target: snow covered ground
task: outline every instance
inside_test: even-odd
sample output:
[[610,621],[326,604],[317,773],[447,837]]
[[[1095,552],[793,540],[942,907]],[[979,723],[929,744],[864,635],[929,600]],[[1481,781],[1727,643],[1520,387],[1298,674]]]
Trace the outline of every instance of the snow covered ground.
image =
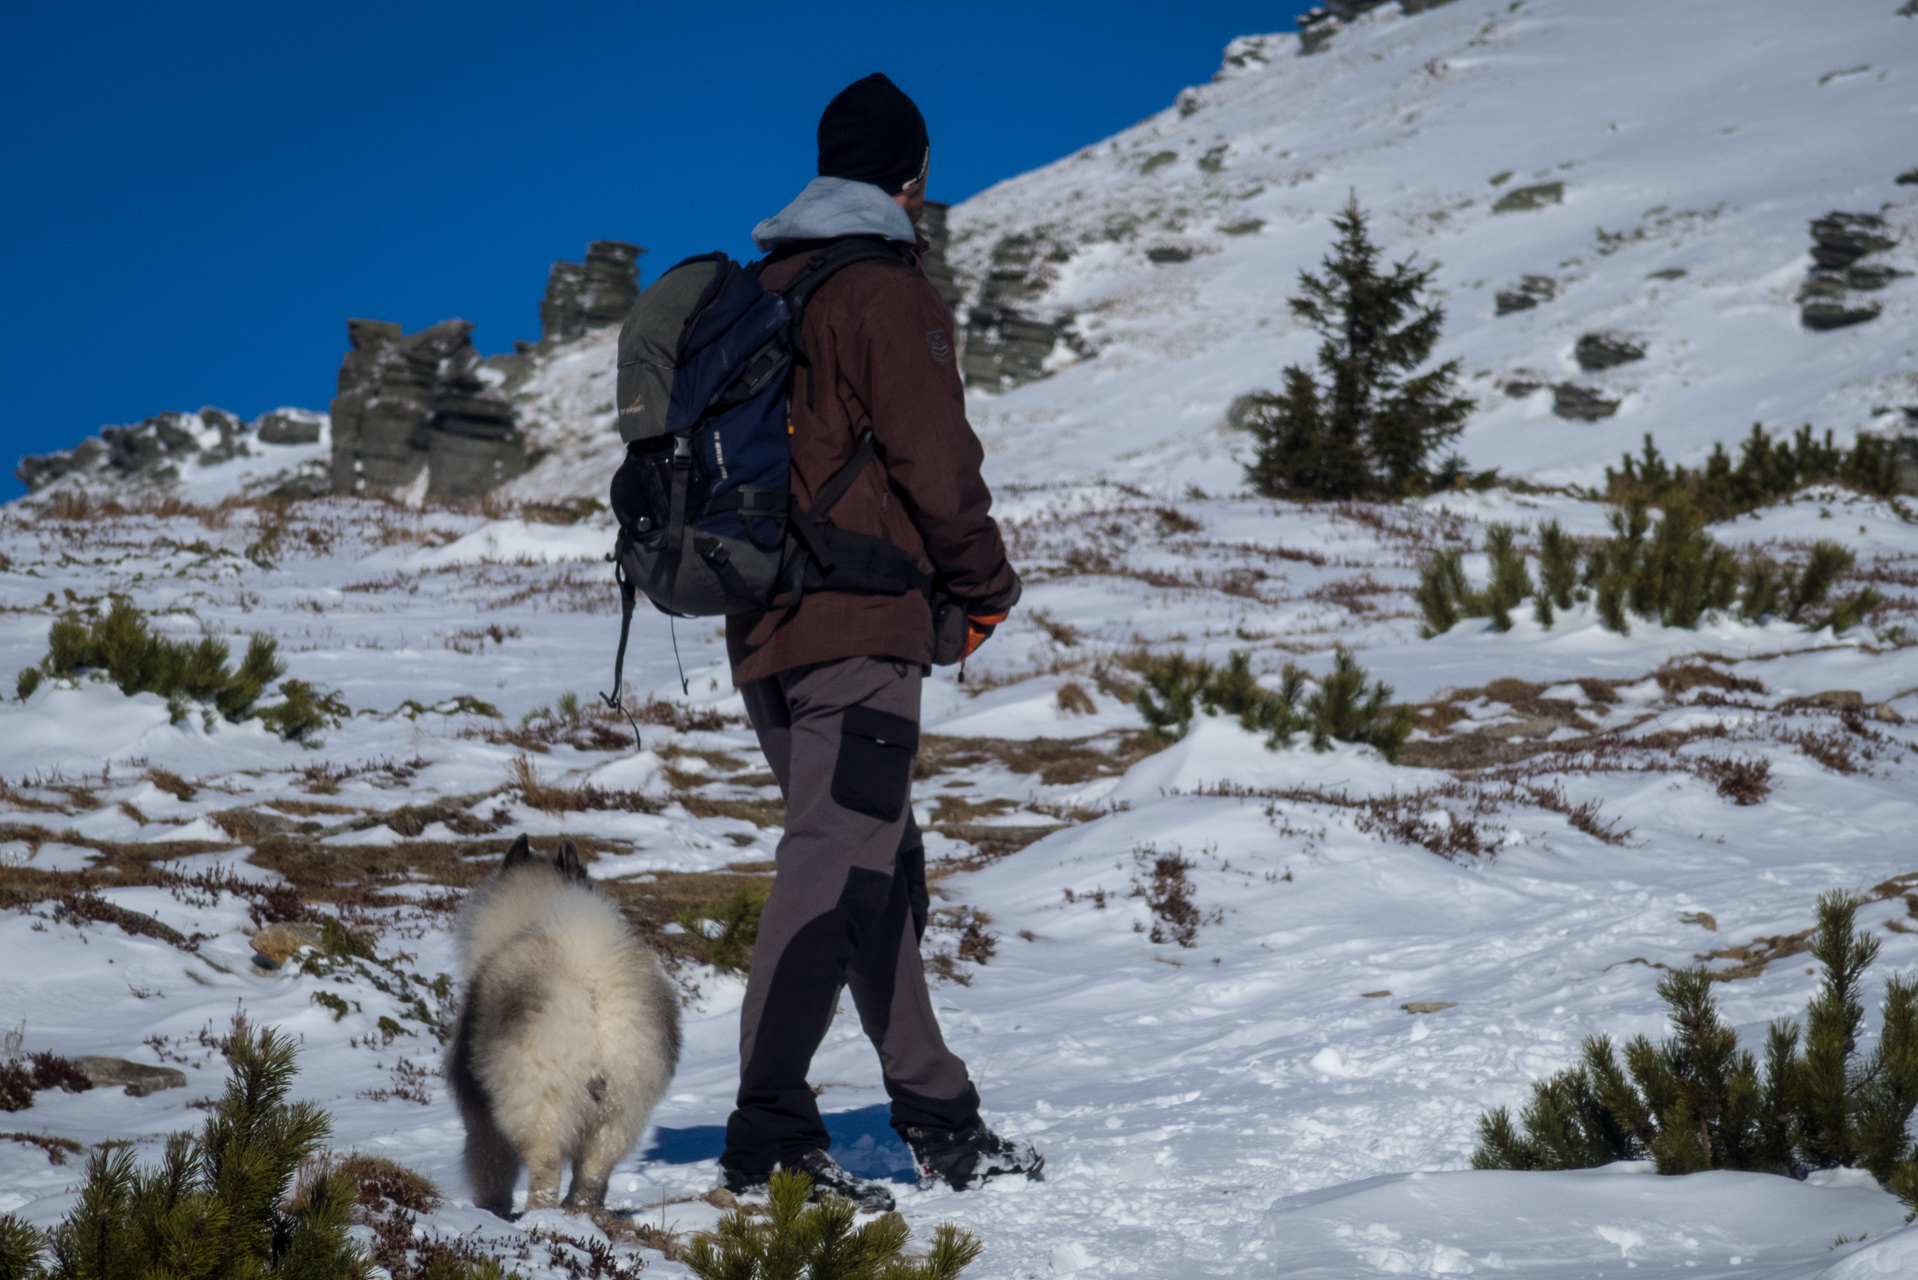
[[[958,683],[948,669],[928,683],[919,812],[936,870],[935,999],[997,1126],[1046,1150],[1047,1180],[963,1195],[898,1187],[914,1228],[955,1220],[984,1240],[977,1276],[1675,1275],[1849,1280],[1918,1273],[1918,1227],[1863,1175],[1658,1177],[1630,1165],[1561,1175],[1470,1172],[1477,1116],[1567,1063],[1586,1034],[1661,1034],[1660,967],[1749,970],[1716,991],[1747,1042],[1802,1008],[1816,980],[1788,945],[1829,888],[1867,895],[1859,917],[1884,943],[1873,984],[1918,965],[1918,928],[1902,891],[1918,882],[1918,648],[1900,627],[1918,602],[1918,524],[1910,506],[1821,489],[1713,529],[1722,542],[1792,556],[1819,536],[1846,542],[1887,608],[1842,638],[1781,623],[1606,632],[1584,607],[1500,635],[1478,620],[1424,641],[1408,591],[1434,546],[1477,546],[1488,521],[1602,533],[1606,509],[1571,496],[1494,490],[1395,506],[1282,504],[1244,496],[1223,406],[1311,348],[1282,305],[1294,271],[1324,252],[1327,213],[1356,187],[1388,248],[1440,259],[1451,317],[1442,356],[1459,355],[1484,406],[1462,443],[1474,462],[1544,481],[1589,480],[1647,430],[1683,459],[1751,425],[1883,426],[1873,408],[1915,402],[1913,281],[1886,285],[1879,319],[1832,334],[1797,326],[1810,216],[1845,207],[1910,221],[1911,21],[1875,3],[1649,5],[1461,0],[1411,18],[1380,8],[1304,59],[1287,36],[1239,42],[1223,77],[1131,131],[954,210],[959,263],[976,282],[1000,234],[1044,232],[1070,249],[1044,302],[1075,312],[1090,353],[1039,384],[971,399],[1027,599]],[[212,1043],[237,1007],[302,1039],[300,1091],[333,1111],[336,1147],[389,1155],[450,1193],[424,1227],[493,1242],[528,1276],[566,1273],[527,1231],[598,1232],[559,1213],[503,1223],[463,1202],[458,1116],[438,1076],[452,906],[518,831],[580,838],[596,876],[646,926],[763,871],[779,835],[777,798],[730,687],[717,626],[639,617],[627,677],[648,711],[635,753],[625,722],[590,709],[608,680],[617,622],[608,521],[510,501],[596,495],[612,465],[601,387],[612,366],[604,334],[557,351],[528,386],[549,460],[484,510],[452,511],[348,499],[219,506],[221,477],[196,473],[182,506],[13,505],[0,512],[0,674],[38,662],[53,618],[123,592],[176,636],[274,634],[295,678],[339,691],[354,713],[307,747],[85,681],[0,706],[0,885],[32,900],[0,915],[0,1020],[31,1049],[174,1064],[190,1084],[144,1096],[50,1093],[1,1121],[0,1207],[49,1224],[72,1206],[80,1168],[17,1136],[141,1144],[199,1123],[225,1072]],[[1500,742],[1503,762],[1456,774],[1355,749],[1270,751],[1230,720],[1201,717],[1180,743],[1157,750],[1127,696],[1135,654],[1252,652],[1255,671],[1327,670],[1340,644],[1423,713],[1408,762]],[[739,979],[683,962],[688,1048],[652,1133],[612,1179],[615,1207],[681,1238],[718,1217],[706,1201],[734,1084]],[[841,1161],[872,1176],[904,1176],[871,1055],[847,1009],[814,1066]],[[266,885],[286,884],[375,939],[375,956],[263,969],[250,958]],[[1618,391],[1618,417],[1574,425],[1493,385],[1525,371]],[[1648,358],[1589,378],[1571,371],[1575,337],[1604,326],[1645,337]],[[1495,318],[1490,294],[1537,270],[1561,281],[1555,301]],[[1722,762],[1763,762],[1770,793],[1736,805],[1712,781]],[[1563,179],[1562,204],[1493,215],[1501,190]],[[629,1241],[617,1247],[664,1276],[684,1268]],[[1105,219],[1124,206],[1140,224],[1108,241]],[[1149,264],[1150,247],[1190,247],[1187,262]]]

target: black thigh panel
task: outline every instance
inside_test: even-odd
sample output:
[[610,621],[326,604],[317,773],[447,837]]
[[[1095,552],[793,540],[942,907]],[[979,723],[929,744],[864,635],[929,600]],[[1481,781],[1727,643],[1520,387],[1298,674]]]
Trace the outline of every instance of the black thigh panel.
[[889,822],[897,821],[904,809],[909,791],[919,729],[914,720],[862,706],[849,707],[843,715],[841,738],[831,786],[832,799],[842,807]]

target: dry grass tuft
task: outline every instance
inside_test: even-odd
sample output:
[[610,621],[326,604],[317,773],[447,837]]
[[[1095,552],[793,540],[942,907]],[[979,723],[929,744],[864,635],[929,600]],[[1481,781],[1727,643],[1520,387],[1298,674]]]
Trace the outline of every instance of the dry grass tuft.
[[1726,757],[1703,757],[1696,762],[1700,776],[1713,783],[1719,795],[1741,806],[1757,805],[1772,792],[1769,780],[1770,762],[1761,758],[1733,759]]

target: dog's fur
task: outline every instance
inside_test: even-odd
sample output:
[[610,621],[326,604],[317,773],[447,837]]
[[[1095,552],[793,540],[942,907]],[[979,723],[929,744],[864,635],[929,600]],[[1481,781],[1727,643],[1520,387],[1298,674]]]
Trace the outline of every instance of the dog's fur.
[[563,1159],[575,1168],[565,1207],[600,1208],[612,1168],[638,1142],[654,1107],[671,1082],[680,1049],[678,1002],[654,955],[639,940],[614,903],[590,884],[572,841],[563,841],[556,860],[537,858],[523,834],[509,851],[498,873],[469,896],[457,922],[463,1002],[445,1067],[466,1126],[465,1168],[477,1205],[506,1217],[522,1162],[531,1168],[527,1209],[556,1207]]

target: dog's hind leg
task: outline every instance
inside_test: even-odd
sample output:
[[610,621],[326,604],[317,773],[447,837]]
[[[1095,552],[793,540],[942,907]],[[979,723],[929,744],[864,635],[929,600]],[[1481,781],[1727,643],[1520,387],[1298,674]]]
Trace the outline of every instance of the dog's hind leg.
[[527,1205],[528,1210],[557,1208],[559,1203],[559,1192],[563,1168],[563,1154],[557,1139],[542,1135],[524,1152],[530,1172]]
[[469,1106],[462,1100],[462,1111],[467,1133],[464,1155],[465,1172],[477,1207],[504,1217],[511,1216],[513,1191],[520,1169],[519,1156],[493,1119],[489,1109],[478,1105]]
[[604,1206],[610,1175],[619,1160],[633,1147],[635,1136],[628,1127],[603,1113],[582,1136],[574,1165],[573,1181],[565,1202],[568,1208],[596,1209]]

